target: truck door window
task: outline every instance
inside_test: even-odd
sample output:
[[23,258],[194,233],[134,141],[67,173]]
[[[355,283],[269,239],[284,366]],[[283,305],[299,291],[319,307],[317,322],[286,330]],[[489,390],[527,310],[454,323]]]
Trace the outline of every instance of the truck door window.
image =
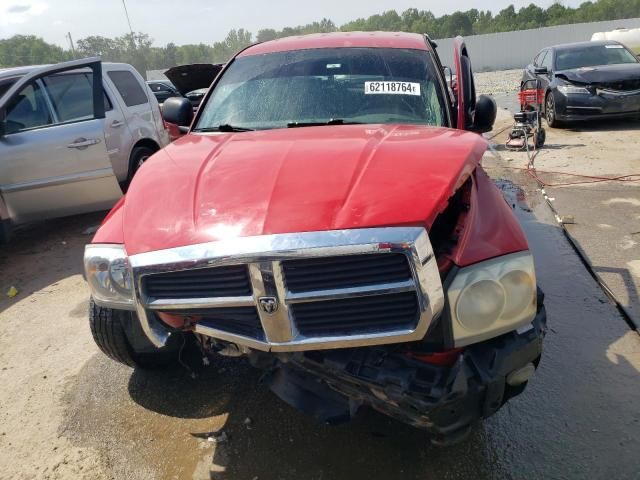
[[107,74],[124,100],[125,104],[129,107],[148,103],[148,98],[135,76],[130,71],[109,71]]
[[32,129],[53,124],[52,116],[41,90],[37,83],[30,83],[20,91],[7,106],[6,126],[7,130],[6,133],[15,133],[24,130]]

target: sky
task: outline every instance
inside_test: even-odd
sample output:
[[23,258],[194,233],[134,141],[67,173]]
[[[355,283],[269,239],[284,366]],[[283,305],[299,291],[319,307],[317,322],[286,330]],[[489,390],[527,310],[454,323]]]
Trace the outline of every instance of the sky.
[[[482,10],[490,9],[495,14],[501,9],[513,3],[517,9],[529,4],[532,0],[494,0],[490,2],[474,0],[330,0],[308,1],[300,0],[125,0],[133,29],[149,34],[156,45],[161,46],[171,42],[178,44],[195,43],[211,43],[222,40],[231,28],[245,28],[254,33],[263,28],[279,29],[317,21],[325,17],[334,21],[338,26],[351,20],[394,9],[400,12],[408,8],[430,10],[437,16],[460,10],[475,8]],[[61,46],[68,47],[67,31],[76,39],[92,35],[115,37],[129,32],[121,0],[0,0],[0,38],[6,38],[16,34],[34,34]],[[562,0],[563,5],[576,7],[582,0]],[[535,2],[542,7],[547,8],[554,0],[544,0]]]

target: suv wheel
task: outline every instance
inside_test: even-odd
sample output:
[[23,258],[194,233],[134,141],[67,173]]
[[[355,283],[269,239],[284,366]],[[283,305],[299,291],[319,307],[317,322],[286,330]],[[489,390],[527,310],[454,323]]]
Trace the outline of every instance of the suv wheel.
[[[91,331],[95,342],[103,353],[117,362],[136,368],[156,368],[168,366],[178,360],[179,342],[172,342],[166,347],[158,349],[145,337],[137,320],[131,312],[97,306],[92,298],[89,307],[89,319]],[[177,335],[170,337],[179,339]]]
[[129,184],[137,171],[148,158],[156,152],[152,148],[145,146],[139,146],[134,148],[131,154],[130,160],[129,175],[128,182]]

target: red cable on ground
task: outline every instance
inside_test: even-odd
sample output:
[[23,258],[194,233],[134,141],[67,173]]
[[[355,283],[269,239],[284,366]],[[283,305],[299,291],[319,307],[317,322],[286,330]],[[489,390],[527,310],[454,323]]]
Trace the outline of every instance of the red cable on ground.
[[[526,135],[525,138],[525,147],[529,162],[527,167],[520,167],[502,166],[497,168],[503,168],[517,170],[523,170],[537,182],[542,187],[553,187],[570,186],[586,184],[599,183],[611,181],[626,182],[636,182],[640,181],[640,173],[624,175],[613,177],[609,177],[589,175],[579,174],[570,172],[566,172],[547,170],[542,170],[538,171],[534,166],[534,161],[539,151],[534,144],[533,149],[533,153],[530,152]],[[538,173],[562,175],[590,179],[588,181],[584,181],[557,183],[547,183],[538,176]],[[498,134],[505,130],[503,129]]]

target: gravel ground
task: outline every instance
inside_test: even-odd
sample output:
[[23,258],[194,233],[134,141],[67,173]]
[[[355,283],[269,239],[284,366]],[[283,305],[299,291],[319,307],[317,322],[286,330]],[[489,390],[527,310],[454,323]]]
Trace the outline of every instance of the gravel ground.
[[484,94],[496,96],[509,95],[516,94],[519,89],[519,86],[522,75],[522,68],[515,70],[508,70],[491,72],[475,73],[476,91],[480,94]]

